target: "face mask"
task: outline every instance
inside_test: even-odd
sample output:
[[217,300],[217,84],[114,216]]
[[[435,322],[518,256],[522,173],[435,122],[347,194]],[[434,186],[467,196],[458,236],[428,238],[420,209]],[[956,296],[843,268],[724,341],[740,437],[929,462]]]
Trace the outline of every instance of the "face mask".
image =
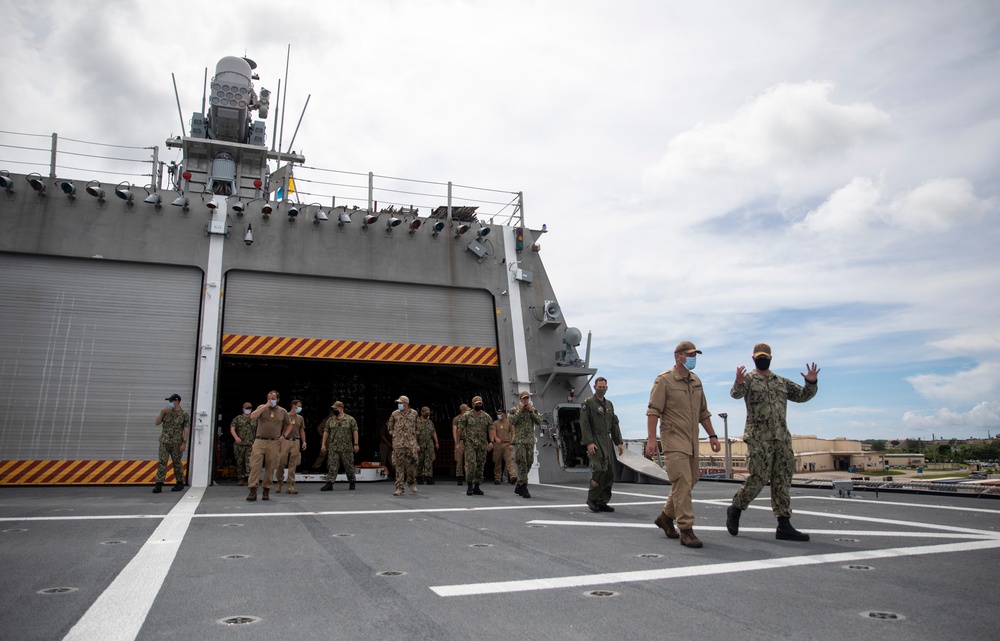
[[696,357],[686,357],[685,361],[685,365],[686,369],[690,371],[695,369],[696,365]]
[[251,413],[251,409],[244,409],[243,411],[245,415],[250,415]]
[[295,409],[295,413],[297,414],[301,414],[302,408],[300,407],[296,407]]
[[501,414],[497,414],[497,420],[503,420],[502,416]]
[[398,410],[402,410],[404,409],[404,405],[401,403],[400,402],[397,406]]
[[483,405],[479,404],[478,404],[474,406],[474,410],[477,412],[479,412],[483,410]]
[[607,390],[605,389],[599,389],[595,390],[595,395],[600,398],[603,398],[605,395]]
[[269,399],[269,401],[268,402],[271,407],[275,407],[277,402],[277,400],[275,399]]
[[771,361],[771,359],[767,357],[758,357],[754,359],[755,366],[760,370],[763,371],[768,371]]
[[169,409],[174,409],[175,407],[175,403],[171,401],[167,403],[169,404],[167,405],[171,408]]

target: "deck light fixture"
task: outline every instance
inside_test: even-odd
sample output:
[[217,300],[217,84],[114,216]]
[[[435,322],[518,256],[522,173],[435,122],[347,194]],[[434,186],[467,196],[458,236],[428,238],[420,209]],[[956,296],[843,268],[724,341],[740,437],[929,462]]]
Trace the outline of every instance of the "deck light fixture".
[[34,172],[25,177],[27,181],[39,196],[45,196],[46,186],[40,174]]
[[232,205],[232,209],[238,217],[242,217],[244,213],[245,208],[241,200],[237,199],[235,203]]
[[97,198],[98,202],[102,204],[106,201],[106,193],[97,179],[89,181],[84,190],[90,195]]
[[414,235],[421,225],[422,221],[417,218],[413,218],[409,224],[409,228],[408,232],[410,235]]
[[378,220],[378,215],[369,213],[364,215],[363,220],[362,229],[366,230],[369,226],[374,224]]
[[293,222],[296,220],[299,213],[299,208],[295,205],[293,205],[287,210],[287,214],[289,222]]
[[76,199],[76,188],[73,182],[64,180],[57,183],[62,191],[66,194],[70,201]]
[[345,211],[343,211],[339,214],[338,221],[338,226],[341,227],[346,224],[350,224],[352,221],[349,214]]
[[188,198],[183,194],[178,194],[180,195],[171,202],[172,206],[176,206],[181,207],[184,212],[188,211],[190,206]]
[[133,205],[134,197],[131,191],[131,184],[124,180],[115,187],[115,195],[124,201],[129,208]]
[[485,238],[490,232],[490,227],[484,226],[478,229],[476,234],[479,239]]
[[402,221],[398,218],[394,216],[390,216],[386,222],[386,228],[387,232],[391,232],[393,228],[400,225]]
[[472,226],[463,223],[455,226],[455,239],[466,233]]
[[244,239],[245,244],[248,246],[252,245],[253,241],[254,241],[252,228],[252,224],[248,224],[247,232],[246,233]]
[[0,187],[8,194],[13,194],[13,182],[11,179],[7,170],[0,170]]
[[144,199],[144,203],[150,204],[154,205],[155,209],[158,210],[162,207],[162,197],[158,193],[154,191],[150,192],[150,190],[148,187],[144,187],[147,195]]
[[330,220],[327,214],[319,203],[314,203],[309,206],[316,205],[318,209],[314,212],[313,219],[314,224],[318,226],[320,222],[324,222]]
[[437,236],[444,228],[446,224],[442,221],[438,220],[433,223],[431,229],[432,227],[432,236]]

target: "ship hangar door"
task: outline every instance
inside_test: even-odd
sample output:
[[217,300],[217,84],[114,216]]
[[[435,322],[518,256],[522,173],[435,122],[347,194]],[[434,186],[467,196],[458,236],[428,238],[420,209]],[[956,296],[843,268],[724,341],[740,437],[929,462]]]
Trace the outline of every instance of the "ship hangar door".
[[379,455],[379,434],[401,394],[408,396],[414,410],[428,405],[441,445],[433,465],[444,470],[453,466],[451,422],[461,404],[480,394],[490,410],[503,404],[497,341],[496,316],[492,295],[484,290],[232,270],[227,273],[217,418],[223,436],[215,470],[219,478],[232,478],[229,425],[245,400],[259,406],[269,390],[277,390],[286,409],[293,398],[303,400],[308,450],[303,454],[301,468],[307,472],[319,456],[320,438],[316,428],[326,421],[332,401],[343,400],[347,412],[358,421],[360,451],[355,462],[372,461]]
[[0,459],[7,463],[0,471],[0,483],[57,485],[151,483],[155,474],[160,429],[152,423],[165,404],[164,397],[176,392],[184,398],[182,406],[190,412],[194,386],[203,272],[198,268],[62,257],[0,253],[0,327],[4,328],[0,348]]

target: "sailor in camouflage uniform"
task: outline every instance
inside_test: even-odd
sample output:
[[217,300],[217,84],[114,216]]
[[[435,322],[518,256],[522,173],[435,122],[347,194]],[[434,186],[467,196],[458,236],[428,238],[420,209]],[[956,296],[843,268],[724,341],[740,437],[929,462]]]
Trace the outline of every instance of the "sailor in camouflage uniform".
[[236,468],[238,479],[238,486],[246,485],[249,471],[249,460],[257,427],[257,421],[249,418],[252,408],[252,403],[246,402],[243,405],[243,413],[235,417],[231,422],[230,431],[234,441],[234,454],[236,462]]
[[435,426],[429,418],[431,408],[424,406],[421,410],[420,416],[417,420],[417,439],[419,447],[417,470],[417,484],[424,484],[425,480],[427,484],[434,484],[433,475],[433,465],[436,455],[436,451],[439,447]]
[[465,477],[467,484],[467,495],[484,495],[479,485],[483,482],[486,453],[492,451],[495,434],[490,416],[483,409],[483,399],[479,396],[472,398],[472,410],[462,416],[458,424],[460,430],[464,431],[465,447]]
[[618,418],[611,401],[605,398],[608,386],[606,377],[598,377],[594,383],[594,395],[584,401],[580,416],[581,430],[581,443],[587,447],[592,471],[592,477],[588,494],[587,505],[591,511],[613,512],[614,508],[607,504],[611,497],[614,478],[614,462],[613,445],[617,447],[619,456],[623,453],[623,442]]
[[392,463],[395,470],[395,489],[394,496],[401,496],[404,492],[403,488],[405,483],[413,493],[417,492],[415,481],[417,460],[420,448],[417,442],[416,426],[417,412],[410,408],[408,396],[400,396],[396,401],[399,408],[391,414],[388,423],[388,431],[392,438]]
[[770,483],[772,512],[778,521],[775,537],[780,540],[809,541],[809,535],[796,530],[790,523],[791,512],[789,490],[795,467],[794,454],[786,419],[787,401],[802,403],[812,399],[818,391],[817,382],[819,369],[815,363],[807,364],[807,373],[802,374],[805,380],[804,387],[770,371],[771,349],[766,343],[758,343],[752,352],[756,370],[747,374],[745,367],[738,367],[735,382],[730,393],[733,399],[745,399],[747,417],[744,438],[748,450],[747,461],[749,476],[734,497],[732,504],[727,510],[727,530],[734,536],[738,534],[740,515],[758,495],[765,483]]
[[541,426],[541,417],[530,401],[530,392],[522,391],[520,395],[520,403],[510,409],[507,416],[514,429],[513,445],[515,462],[517,469],[517,475],[515,492],[525,498],[531,498],[528,489],[528,474],[534,462],[535,434],[534,430],[536,425]]
[[182,491],[184,487],[184,470],[182,462],[182,457],[188,441],[190,426],[190,417],[180,406],[181,396],[174,394],[165,399],[168,403],[168,407],[163,408],[154,421],[155,425],[163,425],[159,441],[158,460],[158,465],[153,493],[160,493],[165,482],[168,460],[172,460],[175,478],[175,484],[171,491]]
[[335,482],[341,465],[343,465],[349,484],[349,490],[355,490],[356,481],[354,456],[359,451],[358,440],[358,426],[356,420],[344,412],[344,405],[341,401],[337,401],[332,405],[333,414],[327,421],[322,438],[321,455],[329,452],[327,460],[328,467],[326,482],[320,491],[331,491]]

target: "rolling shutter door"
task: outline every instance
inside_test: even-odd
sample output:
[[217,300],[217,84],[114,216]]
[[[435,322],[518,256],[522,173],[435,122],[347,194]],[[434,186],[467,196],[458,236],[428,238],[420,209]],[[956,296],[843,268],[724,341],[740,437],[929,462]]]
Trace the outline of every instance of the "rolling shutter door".
[[232,354],[476,365],[497,365],[495,315],[492,296],[484,290],[233,271],[227,274],[223,333],[224,353]]
[[23,255],[0,254],[0,298],[0,326],[5,334],[0,346],[0,459],[16,460],[39,459],[100,459],[109,460],[156,459],[159,429],[152,424],[169,393],[180,393],[189,412],[193,388],[202,280],[202,272],[194,268]]

